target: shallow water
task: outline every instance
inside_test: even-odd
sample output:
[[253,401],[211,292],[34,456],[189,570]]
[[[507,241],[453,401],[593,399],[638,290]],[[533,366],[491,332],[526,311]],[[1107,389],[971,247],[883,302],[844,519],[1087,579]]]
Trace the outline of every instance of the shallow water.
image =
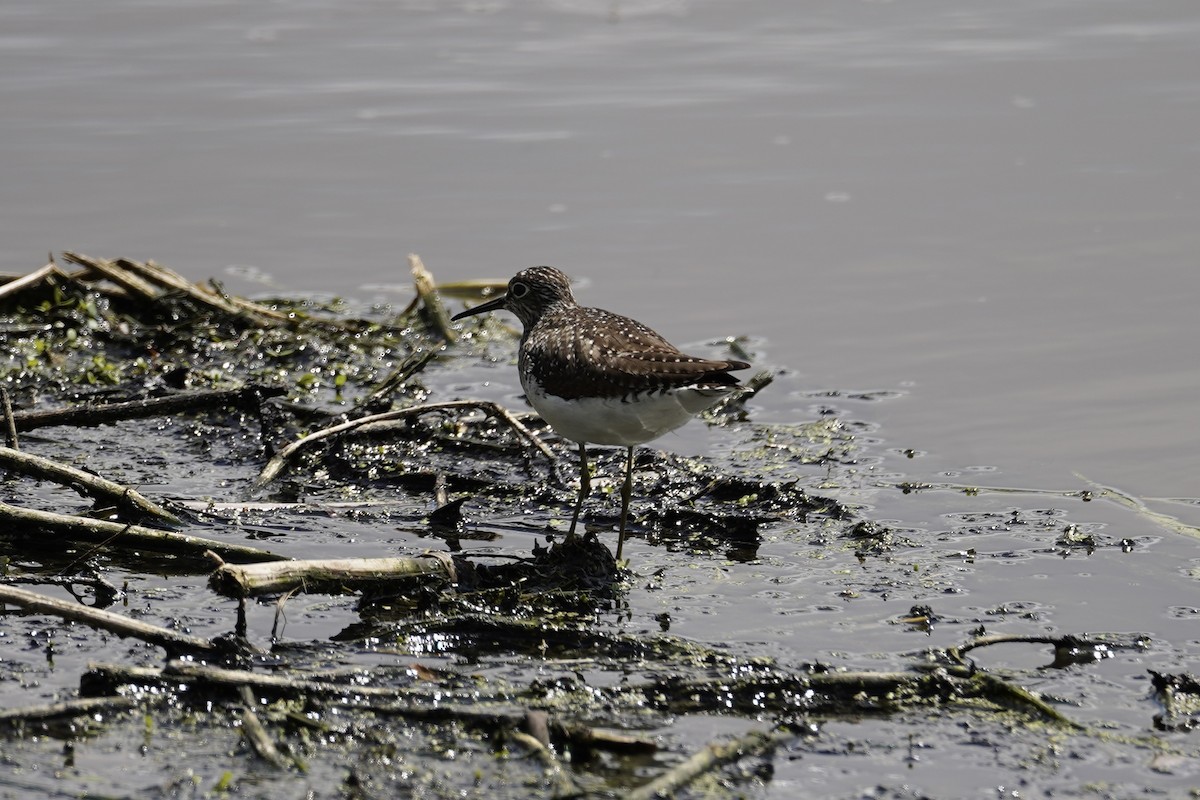
[[[1012,2],[988,6],[935,2],[817,2],[270,3],[15,2],[0,9],[0,152],[7,191],[0,193],[0,271],[28,272],[52,249],[159,260],[198,280],[214,275],[238,292],[330,293],[407,303],[405,253],[416,250],[440,280],[507,276],[532,263],[552,263],[581,279],[580,300],[635,316],[701,353],[725,336],[749,335],[757,363],[783,373],[752,407],[756,422],[808,422],[826,408],[872,424],[872,457],[858,486],[835,489],[934,550],[945,549],[923,596],[890,597],[865,565],[837,562],[823,578],[796,568],[813,550],[785,529],[771,533],[754,568],[709,557],[689,558],[634,541],[634,563],[674,574],[672,632],[706,641],[730,640],[797,661],[819,657],[850,664],[961,639],[981,620],[1013,630],[1138,632],[1156,637],[1155,669],[1197,669],[1196,543],[1111,504],[1041,494],[967,496],[947,490],[905,495],[885,487],[902,480],[1076,491],[1088,487],[1076,474],[1149,500],[1151,508],[1199,525],[1200,373],[1196,366],[1200,183],[1200,75],[1194,67],[1200,8],[1188,0]],[[971,564],[954,553],[971,546],[957,514],[1056,511],[1115,540],[1130,536],[1143,546],[1056,554],[1046,536],[990,534]],[[520,401],[511,364],[457,364],[436,378],[443,394]],[[1095,699],[1097,716],[1145,724],[1143,654],[1111,661],[1126,700]],[[727,435],[694,424],[658,444],[681,453],[724,453]],[[920,601],[959,621],[926,635],[889,623]],[[1005,765],[983,778],[921,775],[927,787],[998,786]],[[221,497],[202,475],[168,480],[162,492]],[[663,610],[649,591],[629,599],[645,625]],[[779,766],[778,797],[799,776]],[[882,391],[877,402],[850,399],[854,391]]]

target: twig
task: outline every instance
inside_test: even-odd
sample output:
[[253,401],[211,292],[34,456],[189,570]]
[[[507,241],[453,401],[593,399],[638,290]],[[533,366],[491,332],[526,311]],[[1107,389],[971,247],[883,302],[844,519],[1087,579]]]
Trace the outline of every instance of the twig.
[[9,296],[41,283],[51,276],[57,274],[62,274],[52,259],[46,265],[26,275],[9,281],[0,286],[0,299]]
[[0,402],[2,402],[5,423],[6,441],[7,447],[15,451],[19,449],[18,445],[17,432],[10,398],[7,389],[0,387]]
[[11,471],[53,481],[73,489],[84,495],[112,502],[137,518],[149,517],[172,526],[182,526],[182,522],[176,515],[154,503],[133,489],[71,466],[29,453],[25,453],[10,447],[0,447],[0,466],[5,466]]
[[239,389],[194,391],[132,401],[102,404],[91,404],[50,411],[19,411],[13,415],[18,431],[26,431],[43,427],[63,425],[88,426],[146,417],[168,415],[180,412],[205,411],[234,407],[256,410],[264,399],[283,394],[285,389],[272,387],[248,386]]
[[369,586],[374,587],[400,581],[429,580],[444,582],[451,579],[446,568],[438,558],[364,558],[282,561],[236,565],[223,563],[210,577],[209,586],[217,593],[227,597],[236,598],[276,594],[298,590],[311,593],[337,593]]
[[[519,419],[501,406],[489,401],[466,400],[462,401],[450,401],[438,404],[430,404],[415,408],[423,410],[438,410],[440,406],[444,408],[457,407],[478,409],[505,422],[511,429],[548,459],[553,462],[558,460],[552,450]],[[389,432],[397,427],[397,419],[371,419],[361,427],[360,432],[367,434]],[[381,418],[387,415],[376,415]]]
[[982,684],[989,690],[988,694],[993,697],[1006,697],[1016,701],[1020,705],[1032,707],[1049,719],[1074,729],[1085,729],[1082,725],[1070,719],[1034,693],[1022,687],[1008,682],[991,673],[980,671],[973,676],[973,680]]
[[552,787],[552,798],[568,798],[581,796],[583,792],[573,779],[563,768],[559,760],[551,750],[536,737],[518,730],[509,731],[508,735],[532,751],[545,768],[545,775]]
[[965,644],[946,649],[946,653],[958,663],[966,665],[965,653],[977,648],[1007,643],[1052,644],[1055,648],[1085,643],[1070,637],[1061,636],[1011,634],[994,634],[979,637]]
[[299,458],[303,452],[324,439],[351,431],[369,432],[386,430],[384,423],[400,420],[434,411],[471,408],[481,410],[504,421],[517,433],[551,461],[556,460],[553,452],[512,414],[497,404],[486,401],[462,400],[408,407],[352,420],[319,430],[289,444],[276,453],[260,473],[253,486],[254,490],[261,489],[276,479]]
[[17,605],[31,612],[49,614],[69,621],[80,622],[94,628],[105,630],[123,637],[132,637],[164,648],[170,653],[216,654],[223,650],[211,640],[185,634],[137,620],[131,619],[112,612],[93,608],[76,603],[70,603],[26,590],[8,586],[0,586],[0,602]]
[[108,608],[122,595],[122,591],[99,575],[97,570],[88,570],[94,573],[89,575],[39,575],[35,574],[9,575],[0,578],[0,584],[12,585],[55,586],[63,588],[82,603],[82,592],[75,587],[87,587],[93,591],[92,607],[101,608]]
[[419,372],[441,352],[441,348],[418,349],[402,363],[386,378],[377,385],[368,395],[358,402],[348,416],[352,418],[361,414],[363,409],[371,409],[383,402],[386,397],[402,386],[414,375]]
[[1174,517],[1151,510],[1140,500],[1131,495],[1112,487],[1102,485],[1092,481],[1079,473],[1075,473],[1077,477],[1086,482],[1104,496],[1108,496],[1121,505],[1132,510],[1149,520],[1173,532],[1200,538],[1200,528],[1183,523]]
[[71,252],[64,252],[63,256],[66,260],[89,268],[129,292],[153,303],[157,303],[162,294],[150,283],[113,262],[106,259],[93,258],[88,256]]
[[289,761],[280,752],[256,713],[257,701],[250,686],[242,685],[239,690],[242,703],[241,717],[243,736],[259,758],[276,768],[283,769],[289,766]]
[[49,531],[62,535],[71,540],[92,542],[107,546],[113,545],[155,552],[181,554],[202,558],[206,550],[212,550],[223,558],[250,561],[286,560],[287,557],[257,548],[139,526],[61,514],[13,506],[0,502],[0,538],[9,538],[34,532],[43,536]]
[[4,710],[0,711],[0,725],[18,725],[54,719],[94,715],[101,712],[116,713],[138,706],[143,701],[136,697],[116,695],[75,699],[51,704]]
[[210,288],[192,282],[170,269],[151,261],[141,263],[127,259],[117,259],[116,265],[160,286],[180,292],[199,304],[226,315],[239,318],[258,328],[274,324],[295,324],[296,318],[252,302],[220,294]]
[[410,254],[408,258],[416,292],[421,301],[424,315],[427,323],[445,342],[452,343],[457,342],[458,334],[452,326],[450,318],[437,292],[435,281],[417,254]]
[[600,729],[580,724],[553,722],[555,732],[572,744],[582,748],[595,749],[628,754],[647,754],[657,752],[659,746],[653,741],[610,730]]
[[650,800],[672,797],[675,791],[689,784],[703,774],[725,764],[745,757],[767,753],[795,738],[795,734],[784,730],[777,730],[769,732],[752,731],[730,742],[722,743],[712,743],[649,783],[639,787],[626,795],[626,800]]

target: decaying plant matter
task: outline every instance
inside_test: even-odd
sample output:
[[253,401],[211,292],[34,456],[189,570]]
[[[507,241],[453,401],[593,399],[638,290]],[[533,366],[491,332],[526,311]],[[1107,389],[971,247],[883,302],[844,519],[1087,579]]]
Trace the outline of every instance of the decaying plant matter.
[[[784,664],[678,638],[664,632],[631,634],[600,624],[605,615],[618,615],[634,577],[611,557],[604,530],[565,546],[555,521],[574,494],[558,462],[573,450],[550,438],[539,419],[519,409],[469,397],[432,398],[421,377],[453,352],[480,359],[492,340],[512,344],[498,328],[478,329],[460,340],[441,302],[496,288],[485,282],[439,287],[418,257],[410,257],[417,297],[408,309],[355,316],[336,303],[236,298],[217,284],[193,284],[161,264],[71,254],[0,285],[7,447],[0,447],[0,467],[9,475],[0,504],[0,552],[7,564],[0,600],[6,609],[158,647],[157,663],[94,663],[80,678],[79,696],[4,711],[0,724],[12,738],[84,723],[134,729],[150,723],[248,743],[240,769],[299,776],[324,758],[346,769],[343,797],[393,796],[401,773],[432,796],[449,795],[511,769],[527,782],[498,797],[667,796],[703,780],[705,796],[736,796],[740,779],[720,780],[723,771],[820,738],[822,721],[930,712],[987,715],[1085,736],[1089,729],[1012,678],[977,668],[966,653],[1007,640],[982,634],[950,652],[929,651],[904,670],[839,672],[815,663]],[[634,510],[641,537],[668,552],[723,553],[735,564],[755,560],[765,531],[785,520],[864,559],[881,558],[912,543],[844,503],[802,485],[788,470],[798,464],[853,462],[854,432],[833,419],[802,429],[761,427],[748,440],[752,468],[738,471],[708,460],[641,450]],[[105,570],[196,578],[190,584],[231,632],[206,638],[156,614],[152,603],[131,610]],[[167,452],[189,447],[229,470],[224,497],[160,494],[146,487],[146,445],[158,436]],[[416,530],[391,556],[356,557],[341,547],[324,553],[291,532],[333,518],[363,520],[373,531]],[[290,643],[281,638],[290,608],[312,596],[355,598],[324,613],[346,617],[331,641]],[[692,752],[647,730],[687,715],[718,715],[747,722],[742,734],[717,737]],[[1195,681],[1179,675],[1157,678],[1165,728],[1187,726]],[[474,773],[449,784],[423,767],[423,757],[450,749],[491,754]],[[1085,662],[1079,653],[1135,644],[1093,637],[1046,637],[1018,641],[1055,647],[1055,666]],[[748,420],[746,398],[772,383],[766,372],[709,418],[715,425]],[[246,619],[264,599],[277,604],[269,647]],[[480,654],[505,654],[514,668],[475,675],[472,660]],[[394,652],[405,664],[391,669],[353,664],[363,652]],[[512,531],[540,541],[518,553],[494,545]],[[129,447],[119,474],[101,474],[100,456]],[[903,625],[933,625],[933,611],[915,609]],[[597,508],[591,518],[602,529],[614,521]],[[99,447],[85,432],[114,431]],[[613,472],[616,456],[602,455],[601,472]],[[623,677],[593,684],[588,674]],[[51,597],[62,586],[77,599]]]

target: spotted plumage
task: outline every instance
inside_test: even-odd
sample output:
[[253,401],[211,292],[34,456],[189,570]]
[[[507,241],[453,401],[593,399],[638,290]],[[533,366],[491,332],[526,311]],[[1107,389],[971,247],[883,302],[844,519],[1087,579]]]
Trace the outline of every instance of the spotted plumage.
[[617,557],[621,555],[631,487],[633,446],[653,439],[679,427],[740,385],[728,372],[750,367],[743,361],[705,359],[683,353],[650,328],[634,320],[601,309],[582,307],[575,301],[568,276],[553,267],[540,266],[523,270],[511,279],[503,296],[455,315],[454,319],[500,309],[511,311],[522,322],[523,332],[519,350],[519,376],[529,402],[558,434],[579,444],[581,463],[581,485],[568,538],[573,537],[582,503],[591,489],[586,456],[586,443],[624,445],[628,451]]

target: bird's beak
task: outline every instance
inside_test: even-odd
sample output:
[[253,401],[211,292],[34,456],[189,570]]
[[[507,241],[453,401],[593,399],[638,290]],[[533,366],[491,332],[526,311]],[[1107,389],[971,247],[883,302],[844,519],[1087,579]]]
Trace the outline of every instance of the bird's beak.
[[474,307],[461,312],[451,317],[452,321],[456,321],[466,317],[505,308],[507,296],[505,293],[496,298]]

